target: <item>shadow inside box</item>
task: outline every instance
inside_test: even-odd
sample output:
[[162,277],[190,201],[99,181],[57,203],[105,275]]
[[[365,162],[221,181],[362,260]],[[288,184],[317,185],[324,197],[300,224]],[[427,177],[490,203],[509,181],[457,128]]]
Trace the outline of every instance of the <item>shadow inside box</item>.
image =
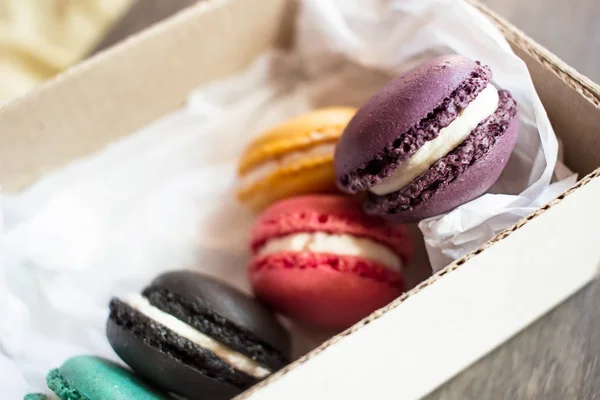
[[432,270],[429,261],[425,245],[423,236],[417,224],[409,224],[407,227],[408,232],[413,242],[414,250],[414,254],[413,258],[404,269],[405,283],[406,287],[405,288],[407,292],[412,289],[420,283],[432,275]]
[[217,249],[199,248],[196,252],[194,259],[194,265],[188,266],[189,269],[198,271],[214,277],[231,285],[251,295],[247,278],[247,266],[249,259],[249,253],[244,251],[225,249]]
[[370,97],[388,82],[397,75],[386,71],[368,68],[346,60],[343,60],[336,68],[332,68],[330,71],[322,73],[317,77],[312,79],[308,84],[308,92],[312,107],[315,109],[327,107],[333,107],[342,105],[347,106],[359,107]]

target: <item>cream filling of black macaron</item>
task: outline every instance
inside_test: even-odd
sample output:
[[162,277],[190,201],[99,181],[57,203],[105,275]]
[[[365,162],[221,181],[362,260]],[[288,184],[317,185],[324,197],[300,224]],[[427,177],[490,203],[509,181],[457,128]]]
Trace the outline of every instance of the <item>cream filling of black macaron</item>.
[[259,380],[235,369],[218,357],[212,352],[175,333],[161,324],[139,312],[125,302],[115,299],[110,304],[111,312],[110,319],[117,326],[128,331],[140,340],[164,354],[173,358],[213,379],[217,380],[241,389],[247,388]]
[[[240,389],[244,389],[264,378],[264,374],[253,376],[236,368],[212,351],[177,333],[136,309],[126,302],[115,298],[110,305],[111,312],[110,317],[112,322],[131,333],[136,337],[159,351],[172,357],[214,379],[224,382]],[[205,332],[203,333],[223,344],[223,337],[232,337],[237,334],[222,326],[218,327],[211,321],[202,324],[217,335],[211,336]],[[257,360],[253,360],[257,364],[264,365]],[[263,370],[268,370],[266,365]],[[267,371],[273,372],[274,368]],[[240,344],[244,341],[239,339]]]
[[168,313],[232,349],[248,357],[272,371],[278,370],[289,363],[287,357],[279,351],[252,333],[241,328],[221,316],[182,297],[160,288],[151,286],[143,291],[143,295],[147,298],[152,305]]

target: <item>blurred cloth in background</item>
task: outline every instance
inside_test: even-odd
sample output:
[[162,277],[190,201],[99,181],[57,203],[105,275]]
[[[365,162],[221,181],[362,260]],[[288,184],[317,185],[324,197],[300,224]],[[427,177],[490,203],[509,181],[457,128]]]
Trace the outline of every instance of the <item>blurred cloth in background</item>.
[[35,86],[67,68],[85,56],[90,49],[100,40],[109,28],[132,4],[134,0],[0,0],[0,105],[27,92]]

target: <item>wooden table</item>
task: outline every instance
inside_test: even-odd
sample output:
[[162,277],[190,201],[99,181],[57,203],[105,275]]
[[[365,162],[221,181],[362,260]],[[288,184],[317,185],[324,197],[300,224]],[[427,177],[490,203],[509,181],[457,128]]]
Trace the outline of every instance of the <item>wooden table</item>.
[[[588,400],[600,399],[600,283],[596,281],[515,337],[428,396],[430,400],[472,399],[483,400],[508,399],[534,399],[557,400],[581,399]],[[600,0],[484,0],[487,4],[567,62],[594,80],[600,81]],[[103,48],[185,6],[195,0],[142,0],[134,9],[97,48]]]
[[596,82],[600,82],[600,9],[600,0],[481,0],[527,34],[553,52],[569,64]]

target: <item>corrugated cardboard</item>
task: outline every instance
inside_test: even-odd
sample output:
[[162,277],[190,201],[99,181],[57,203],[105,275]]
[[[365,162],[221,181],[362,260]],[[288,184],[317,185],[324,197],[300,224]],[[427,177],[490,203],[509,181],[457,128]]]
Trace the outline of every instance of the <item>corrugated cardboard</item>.
[[[600,224],[600,211],[595,207],[600,194],[600,170],[592,171],[600,165],[600,136],[596,132],[600,122],[600,91],[598,87],[475,1],[469,0],[496,23],[529,67],[539,93],[557,133],[564,142],[568,165],[581,174],[591,173],[568,192],[496,237],[476,251],[457,261],[407,294],[250,390],[240,397],[253,399],[336,398],[411,398],[422,396],[513,335],[585,284],[596,274],[600,253],[590,231]],[[211,0],[184,11],[165,22],[79,65],[25,97],[0,109],[0,148],[2,152],[0,178],[6,191],[23,189],[44,173],[78,157],[83,156],[181,106],[190,90],[207,81],[234,73],[246,66],[264,49],[290,43],[289,21],[294,11],[294,2],[282,0]]]

